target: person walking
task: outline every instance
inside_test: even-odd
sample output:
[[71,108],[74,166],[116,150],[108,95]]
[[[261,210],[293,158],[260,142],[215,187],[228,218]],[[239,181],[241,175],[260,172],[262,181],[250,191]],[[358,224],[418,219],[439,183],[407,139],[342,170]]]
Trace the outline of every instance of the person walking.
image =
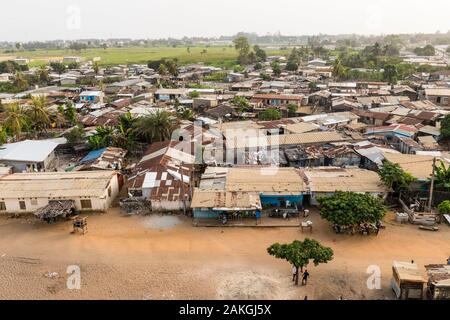
[[294,282],[296,278],[297,272],[297,268],[293,265],[292,267],[292,271],[291,269],[293,277],[292,280]]
[[309,274],[306,268],[305,271],[303,274],[302,281],[302,285],[306,285],[307,283],[307,279],[308,281]]

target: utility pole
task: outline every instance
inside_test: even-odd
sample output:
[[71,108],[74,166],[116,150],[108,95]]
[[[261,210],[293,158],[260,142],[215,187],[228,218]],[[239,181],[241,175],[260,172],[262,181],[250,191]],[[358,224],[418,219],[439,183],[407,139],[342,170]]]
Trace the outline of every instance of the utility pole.
[[435,169],[436,159],[434,156],[433,161],[432,174],[430,190],[429,201],[429,211],[432,212],[432,208],[433,194],[434,190],[435,174]]

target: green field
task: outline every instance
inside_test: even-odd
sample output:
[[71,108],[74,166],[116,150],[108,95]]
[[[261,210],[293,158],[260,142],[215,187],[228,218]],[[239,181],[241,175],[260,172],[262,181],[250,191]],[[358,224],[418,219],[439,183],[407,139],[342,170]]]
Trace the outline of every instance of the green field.
[[[111,65],[137,63],[146,63],[150,60],[158,60],[164,58],[177,58],[180,65],[201,62],[220,67],[230,67],[236,63],[237,53],[235,49],[231,47],[190,47],[188,52],[187,47],[126,47],[128,48],[87,49],[80,52],[75,52],[71,50],[49,50],[21,51],[14,53],[0,53],[0,60],[10,59],[16,57],[24,57],[30,59],[30,66],[36,66],[46,64],[50,61],[60,59],[65,56],[80,56],[88,60],[98,57],[102,58],[99,64],[104,66]],[[272,50],[267,52],[268,55],[283,54],[288,54],[287,51]],[[202,54],[203,49],[207,52]]]

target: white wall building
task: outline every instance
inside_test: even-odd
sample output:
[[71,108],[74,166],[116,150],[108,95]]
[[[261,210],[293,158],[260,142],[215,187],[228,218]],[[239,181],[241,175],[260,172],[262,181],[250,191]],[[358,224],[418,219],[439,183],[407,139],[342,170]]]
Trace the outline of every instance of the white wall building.
[[20,173],[7,175],[0,177],[0,214],[34,213],[37,209],[47,206],[51,200],[70,200],[74,201],[75,210],[82,211],[97,211],[104,212],[111,206],[112,202],[119,192],[118,174],[114,171],[84,171],[82,172],[56,172],[34,173]]

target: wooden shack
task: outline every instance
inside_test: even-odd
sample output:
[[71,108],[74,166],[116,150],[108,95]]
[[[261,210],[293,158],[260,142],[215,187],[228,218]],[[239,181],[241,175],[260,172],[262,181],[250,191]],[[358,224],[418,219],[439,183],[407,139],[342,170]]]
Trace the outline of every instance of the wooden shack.
[[413,263],[393,261],[393,277],[391,281],[391,286],[395,294],[397,299],[405,300],[410,299],[423,299],[423,293],[424,285],[426,281],[418,269],[417,265]]
[[433,265],[426,265],[425,267],[427,271],[428,276],[427,291],[427,298],[435,300],[450,300],[450,265],[440,264],[435,264]]

